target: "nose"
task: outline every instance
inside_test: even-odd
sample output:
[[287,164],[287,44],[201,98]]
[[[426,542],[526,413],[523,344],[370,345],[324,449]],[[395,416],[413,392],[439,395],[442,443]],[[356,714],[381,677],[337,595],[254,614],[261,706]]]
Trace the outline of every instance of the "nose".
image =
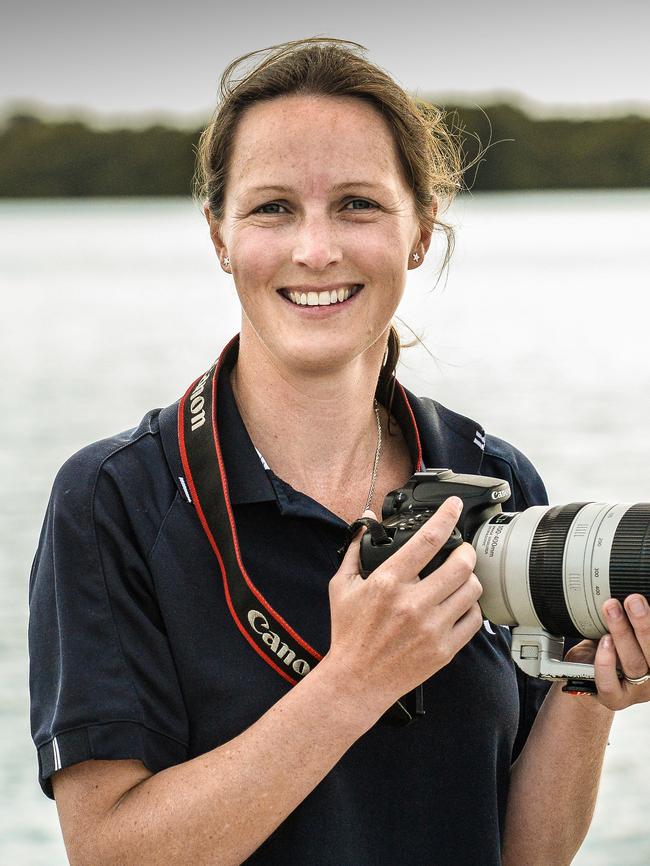
[[313,216],[302,221],[295,240],[292,258],[293,263],[304,265],[315,271],[325,270],[328,266],[342,260],[342,251],[339,239],[335,228],[327,216]]

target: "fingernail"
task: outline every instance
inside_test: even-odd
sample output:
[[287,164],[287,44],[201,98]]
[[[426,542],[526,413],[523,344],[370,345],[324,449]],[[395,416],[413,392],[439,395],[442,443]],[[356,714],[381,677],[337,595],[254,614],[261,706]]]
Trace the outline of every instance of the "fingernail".
[[645,614],[647,609],[647,604],[645,600],[641,597],[637,596],[629,600],[628,603],[629,608],[633,614],[637,616],[641,616]]
[[608,650],[612,649],[613,643],[612,637],[608,634],[601,639],[601,643],[604,649]]
[[453,496],[449,500],[451,504],[458,514],[462,511],[463,505],[463,501],[459,497]]
[[614,620],[621,618],[622,613],[619,603],[614,601],[607,604],[605,608],[608,617]]

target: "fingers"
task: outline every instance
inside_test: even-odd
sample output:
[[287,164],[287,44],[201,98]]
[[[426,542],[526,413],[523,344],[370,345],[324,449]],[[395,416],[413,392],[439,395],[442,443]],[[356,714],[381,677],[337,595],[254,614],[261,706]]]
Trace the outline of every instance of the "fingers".
[[650,608],[644,596],[638,594],[634,594],[627,597],[624,603],[626,612],[643,655],[646,666],[646,670],[641,673],[641,676],[648,672],[648,668],[650,668]]
[[[446,542],[456,526],[462,507],[462,501],[456,497],[451,497],[444,502],[433,516],[397,551],[373,572],[374,583],[381,580],[389,585],[395,583],[412,583],[419,597],[416,603],[426,609],[449,599],[449,604],[443,615],[450,627],[475,603],[482,593],[482,587],[473,572],[476,561],[476,553],[471,545],[464,543],[452,551],[443,564],[431,574],[420,581],[419,574]],[[350,578],[359,576],[359,552],[363,529],[350,544],[337,575]],[[363,517],[375,517],[371,511],[365,511]],[[463,586],[465,591],[456,594]]]
[[611,709],[617,709],[624,705],[625,701],[623,684],[619,678],[617,670],[617,654],[611,635],[606,635],[599,641],[594,661],[595,679],[600,702]]
[[450,497],[443,503],[432,517],[397,551],[388,560],[390,571],[405,581],[411,582],[417,579],[420,572],[440,550],[449,538],[456,525],[462,509],[462,501],[456,497]]
[[[360,549],[361,539],[367,528],[362,527],[356,534],[347,549],[340,566],[337,575],[359,576],[360,572]],[[369,517],[376,520],[375,514],[370,510],[366,510],[361,517]]]
[[348,546],[338,571],[338,573],[351,574],[359,574],[359,558],[361,538],[366,530],[364,526],[355,536]]
[[[438,603],[440,612],[450,624],[457,623],[476,605],[476,609],[480,613],[477,603],[483,591],[482,586],[474,573],[470,573],[469,577],[465,576],[460,584]],[[479,628],[484,619],[481,614]]]
[[646,676],[650,667],[650,609],[643,596],[634,594],[625,598],[624,609],[616,599],[609,599],[603,606],[603,613],[610,633],[602,638],[599,643],[594,664],[600,701],[610,709],[617,710],[638,702],[647,701],[650,697],[650,684],[631,684],[619,677],[619,669],[625,676],[636,679]]
[[[641,595],[631,595],[625,601],[625,611],[617,599],[609,599],[603,606],[608,628],[614,642],[615,650],[620,660],[622,669],[626,675],[632,678],[636,678],[646,675],[650,666],[650,614],[647,603]],[[629,619],[625,612],[629,611]]]
[[478,632],[483,627],[483,615],[477,603],[473,603],[455,623],[451,630],[452,640],[461,647],[468,643]]

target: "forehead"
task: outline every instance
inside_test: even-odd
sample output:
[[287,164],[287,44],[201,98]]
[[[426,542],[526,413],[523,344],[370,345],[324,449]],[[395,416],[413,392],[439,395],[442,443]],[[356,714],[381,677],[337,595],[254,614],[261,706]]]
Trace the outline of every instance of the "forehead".
[[397,147],[388,123],[373,106],[358,98],[291,95],[255,104],[245,111],[237,126],[230,159],[228,185],[239,192],[264,183],[294,185],[298,182],[338,183],[346,175],[345,179],[403,185],[402,174]]

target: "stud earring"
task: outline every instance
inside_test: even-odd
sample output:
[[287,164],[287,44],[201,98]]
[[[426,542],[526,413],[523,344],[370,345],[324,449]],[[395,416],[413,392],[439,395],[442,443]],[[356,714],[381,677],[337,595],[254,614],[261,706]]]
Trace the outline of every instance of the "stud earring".
[[227,255],[223,260],[223,263],[224,267],[229,267],[230,265],[230,259]]
[[419,254],[416,252],[415,251],[412,255],[413,260],[417,263],[418,261],[419,263],[420,258]]

